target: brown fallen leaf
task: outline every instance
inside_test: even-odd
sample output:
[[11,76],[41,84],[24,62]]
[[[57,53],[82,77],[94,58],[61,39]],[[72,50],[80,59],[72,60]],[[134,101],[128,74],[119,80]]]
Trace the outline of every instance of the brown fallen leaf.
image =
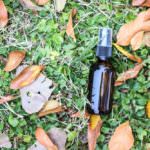
[[97,138],[98,138],[100,134],[100,130],[102,126],[102,121],[99,115],[91,115],[90,117],[90,121],[88,125],[88,146],[89,150],[95,150]]
[[17,97],[18,99],[18,96],[8,95],[6,96],[0,96],[0,104],[2,104],[16,99]]
[[150,0],[133,0],[132,2],[132,6],[143,6],[150,7]]
[[116,49],[129,58],[129,59],[137,62],[140,63],[142,62],[142,59],[140,57],[136,56],[135,56],[131,54],[121,47],[115,43],[113,44],[116,48]]
[[9,148],[9,150],[12,146],[11,142],[10,141],[8,136],[4,133],[0,133],[0,148]]
[[149,47],[150,47],[150,32],[145,32],[144,35],[143,41],[143,45],[145,45]]
[[74,40],[75,42],[76,40],[76,39],[73,26],[73,19],[72,18],[76,15],[77,11],[78,10],[74,8],[74,9],[71,10],[70,14],[69,19],[66,30],[67,35],[73,38]]
[[86,112],[76,112],[70,115],[71,118],[89,118],[90,116],[90,114],[89,113],[85,111]]
[[48,0],[35,0],[35,2],[39,5],[44,5],[48,3],[50,1]]
[[138,32],[135,34],[131,40],[130,45],[131,43],[132,50],[134,50],[134,51],[139,49],[141,46],[143,42],[144,32],[145,31],[142,31]]
[[150,100],[149,100],[146,106],[146,112],[149,119],[150,117]]
[[131,40],[136,33],[142,31],[150,31],[150,9],[149,9],[146,11],[142,12],[138,15],[136,19],[122,26],[119,31],[117,35],[117,44],[120,45],[124,46],[128,46]]
[[16,50],[9,53],[9,54],[7,63],[4,69],[4,70],[8,72],[13,70],[19,66],[19,65],[25,57],[25,53],[27,52],[23,51],[20,51]]
[[57,144],[58,150],[65,150],[65,146],[67,138],[66,132],[62,129],[60,128],[53,128],[48,131],[48,135],[53,142],[53,144],[54,142],[56,146]]
[[3,27],[5,27],[7,25],[8,21],[8,13],[4,3],[3,0],[0,0],[0,28]]
[[138,74],[143,67],[143,65],[141,64],[136,65],[134,68],[132,68],[123,73],[121,73],[115,82],[115,86],[118,86],[123,84],[126,80],[131,79],[137,77]]
[[60,105],[62,104],[55,100],[49,100],[46,104],[44,108],[40,111],[38,115],[39,117],[43,117],[44,116],[52,113],[56,113],[64,111],[64,109],[62,105]]
[[26,67],[16,78],[15,76],[15,80],[14,78],[11,82],[10,88],[13,89],[19,89],[24,87],[30,84],[39,76],[41,71],[45,68],[44,67],[43,65],[34,65],[32,66]]
[[66,0],[60,0],[62,1],[58,0],[54,0],[55,6],[55,8],[57,12],[61,12],[64,8],[66,4]]
[[58,150],[57,146],[53,143],[47,134],[44,130],[45,129],[39,128],[37,128],[35,132],[35,136],[38,141],[49,150]]
[[19,0],[20,3],[24,8],[33,10],[34,11],[38,11],[42,10],[41,7],[39,7],[30,0]]
[[132,147],[134,143],[134,138],[132,132],[132,130],[130,126],[129,121],[125,121],[127,122],[121,124],[116,128],[114,133],[111,138],[109,142],[109,150],[130,150]]

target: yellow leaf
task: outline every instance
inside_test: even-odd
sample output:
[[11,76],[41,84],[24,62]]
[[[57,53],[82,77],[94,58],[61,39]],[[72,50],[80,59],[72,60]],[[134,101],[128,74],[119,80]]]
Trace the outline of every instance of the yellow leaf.
[[146,110],[148,118],[150,118],[150,100],[149,100],[146,106]]

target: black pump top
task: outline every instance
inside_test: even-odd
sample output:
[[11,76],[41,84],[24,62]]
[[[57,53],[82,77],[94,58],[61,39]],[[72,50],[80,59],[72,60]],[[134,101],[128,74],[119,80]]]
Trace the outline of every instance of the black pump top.
[[97,57],[106,59],[112,56],[112,29],[110,28],[100,28],[99,33],[99,40],[96,51],[96,55]]

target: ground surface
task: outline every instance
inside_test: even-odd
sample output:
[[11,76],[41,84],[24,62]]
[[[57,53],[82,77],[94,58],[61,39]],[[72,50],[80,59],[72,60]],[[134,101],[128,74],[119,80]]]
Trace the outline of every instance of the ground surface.
[[[90,64],[95,60],[95,53],[93,49],[96,45],[98,38],[98,31],[100,26],[112,27],[114,31],[113,37],[115,42],[116,34],[121,25],[135,18],[136,14],[142,10],[142,8],[131,8],[129,0],[114,0],[110,2],[107,0],[92,0],[87,7],[82,3],[78,3],[72,0],[68,0],[66,7],[62,13],[55,13],[54,8],[53,1],[44,7],[43,11],[37,14],[36,14],[29,10],[24,10],[18,1],[10,0],[4,0],[5,3],[9,11],[9,25],[4,29],[0,30],[0,54],[6,57],[11,50],[18,49],[23,49],[27,50],[27,55],[25,62],[29,64],[43,64],[46,66],[44,74],[58,84],[58,86],[53,94],[61,94],[61,99],[62,103],[72,110],[75,111],[84,110],[86,102],[88,73]],[[150,97],[148,89],[150,88],[150,83],[148,83],[150,64],[146,63],[145,67],[140,73],[137,79],[127,81],[125,84],[115,89],[113,111],[109,116],[102,116],[104,123],[102,128],[101,135],[98,140],[97,149],[95,150],[107,150],[107,144],[114,129],[121,123],[127,120],[129,120],[134,133],[135,142],[133,150],[146,150],[146,145],[150,144],[150,121],[145,114],[145,105]],[[34,132],[37,126],[41,126],[47,130],[52,127],[57,127],[64,128],[68,135],[68,140],[66,146],[68,150],[87,150],[87,144],[83,144],[86,138],[87,121],[83,119],[70,119],[68,113],[62,113],[59,115],[50,115],[39,120],[36,115],[27,115],[21,107],[20,99],[18,99],[5,105],[0,105],[0,131],[4,131],[7,132],[13,143],[15,148],[11,149],[26,150],[35,140]],[[129,60],[121,54],[115,49],[113,49],[113,56],[112,63],[118,74],[125,70],[134,66],[134,63]],[[7,73],[3,71],[3,64],[0,67],[0,95],[19,93],[18,91],[14,91],[9,89],[10,80],[14,77],[15,72]],[[75,32],[77,39],[76,43],[66,36],[65,31],[69,13],[72,8],[77,8],[78,12],[74,23],[75,25]],[[147,47],[143,47],[135,53],[146,60],[150,52]],[[23,119],[19,118],[19,114],[25,117]],[[128,89],[126,94],[123,89]],[[126,49],[130,51],[130,47]]]

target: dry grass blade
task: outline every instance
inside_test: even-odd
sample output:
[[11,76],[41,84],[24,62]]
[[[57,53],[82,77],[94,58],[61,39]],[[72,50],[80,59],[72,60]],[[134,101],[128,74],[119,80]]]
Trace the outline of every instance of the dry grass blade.
[[100,130],[102,126],[102,121],[99,115],[91,115],[90,118],[90,122],[88,126],[88,149],[90,150],[94,150],[96,146],[97,138],[98,138],[100,134]]
[[122,124],[117,127],[109,142],[109,150],[130,150],[132,147],[134,143],[134,138],[132,132],[132,130],[130,126],[129,121],[126,121],[126,122]]
[[139,63],[143,62],[142,61],[142,59],[140,57],[136,56],[133,55],[128,52],[120,46],[115,43],[113,45],[115,46],[118,51],[119,51],[131,60],[135,61]]
[[76,39],[73,26],[73,17],[76,15],[77,11],[76,9],[72,9],[70,14],[69,19],[66,30],[67,35],[73,38],[74,40],[75,42],[76,40]]
[[8,15],[7,10],[3,1],[4,0],[0,0],[0,28],[3,27],[5,27],[7,25],[8,21]]

